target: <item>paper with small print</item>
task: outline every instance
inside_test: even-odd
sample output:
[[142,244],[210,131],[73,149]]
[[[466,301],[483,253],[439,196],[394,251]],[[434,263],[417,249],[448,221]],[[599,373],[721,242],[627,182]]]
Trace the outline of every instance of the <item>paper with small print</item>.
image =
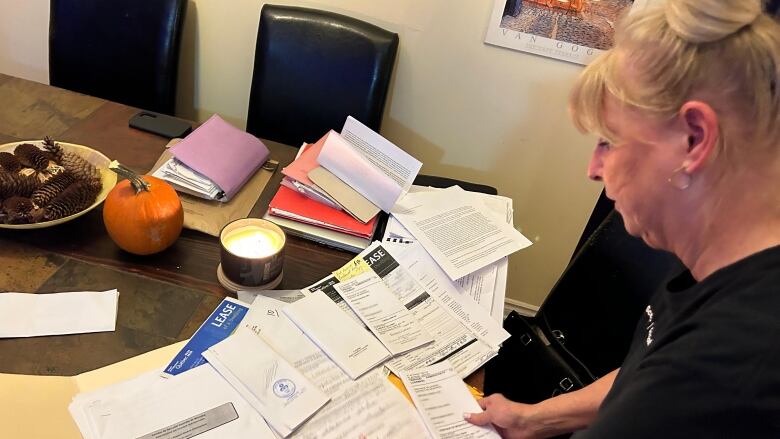
[[0,332],[0,338],[25,337],[115,331],[119,293],[117,289],[100,292],[73,292],[42,294],[9,292],[0,294]]
[[416,319],[412,312],[405,307],[393,293],[373,271],[369,271],[334,286],[339,293],[378,339],[382,342],[392,355],[398,355],[433,342],[433,338]]
[[501,438],[492,426],[478,426],[468,423],[463,417],[463,413],[477,413],[482,411],[462,380],[457,375],[451,365],[446,362],[442,362],[422,369],[402,373],[401,378],[406,388],[409,392],[429,431],[437,439],[497,439]]
[[487,208],[483,202],[457,186],[453,186],[444,190],[409,194],[397,203],[391,212],[399,221],[424,247],[452,280],[459,279],[519,250],[531,245],[530,241],[506,222],[487,212]]

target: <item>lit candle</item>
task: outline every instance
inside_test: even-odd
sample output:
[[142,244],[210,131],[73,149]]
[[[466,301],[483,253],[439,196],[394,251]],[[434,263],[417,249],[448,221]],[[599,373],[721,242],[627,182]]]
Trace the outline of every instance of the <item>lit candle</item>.
[[218,271],[218,277],[223,286],[232,290],[237,290],[243,287],[262,289],[275,287],[282,278],[283,252],[286,239],[284,232],[276,225],[266,220],[254,218],[245,218],[233,222],[225,226],[220,234],[221,252],[220,257],[221,261]]
[[250,225],[234,229],[225,236],[223,241],[226,249],[235,255],[247,258],[257,258],[266,257],[274,253],[280,249],[282,238],[277,234],[262,227]]

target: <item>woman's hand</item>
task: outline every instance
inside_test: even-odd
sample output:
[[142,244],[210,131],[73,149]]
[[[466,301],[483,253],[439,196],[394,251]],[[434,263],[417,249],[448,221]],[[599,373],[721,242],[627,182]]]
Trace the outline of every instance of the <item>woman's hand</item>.
[[492,424],[503,438],[514,439],[534,439],[544,437],[537,433],[544,428],[539,425],[535,426],[532,420],[533,405],[512,402],[500,394],[495,394],[477,401],[484,411],[480,413],[465,413],[464,418],[470,423],[482,426]]
[[536,404],[527,404],[512,402],[498,393],[477,401],[484,412],[464,414],[464,418],[473,424],[480,425],[493,424],[502,437],[512,439],[540,439],[571,432],[587,427],[597,417],[598,409],[615,380],[618,370],[614,370],[584,388],[548,399]]

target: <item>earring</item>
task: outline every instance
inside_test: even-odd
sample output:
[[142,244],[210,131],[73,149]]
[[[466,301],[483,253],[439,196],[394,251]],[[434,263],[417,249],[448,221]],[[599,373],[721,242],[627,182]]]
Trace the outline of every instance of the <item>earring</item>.
[[674,187],[680,190],[686,190],[690,185],[692,181],[692,176],[686,172],[686,166],[687,165],[683,164],[672,172],[672,173],[668,179],[668,182]]

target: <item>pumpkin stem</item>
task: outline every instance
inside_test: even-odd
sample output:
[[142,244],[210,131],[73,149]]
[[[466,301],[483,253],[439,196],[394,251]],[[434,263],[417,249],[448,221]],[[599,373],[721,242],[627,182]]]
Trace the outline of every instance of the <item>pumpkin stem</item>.
[[109,165],[109,169],[111,170],[121,177],[127,178],[135,190],[136,194],[140,193],[142,191],[149,191],[151,186],[147,181],[130,169],[121,164],[118,161],[114,160]]

